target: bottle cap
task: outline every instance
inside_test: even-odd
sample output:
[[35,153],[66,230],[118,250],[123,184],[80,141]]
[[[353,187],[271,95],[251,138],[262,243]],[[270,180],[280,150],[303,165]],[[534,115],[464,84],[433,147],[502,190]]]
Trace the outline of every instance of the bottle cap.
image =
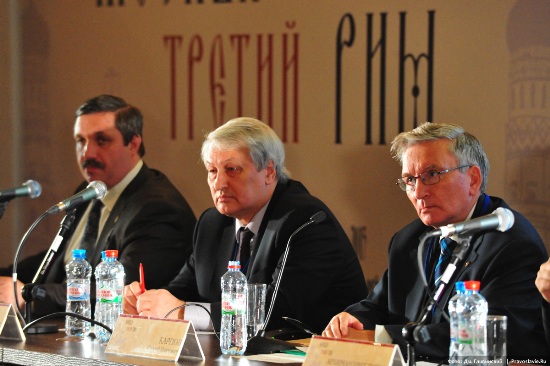
[[473,291],[479,291],[480,289],[480,281],[465,281],[465,286],[466,290]]
[[85,259],[86,257],[86,250],[84,249],[73,249],[73,257],[74,259],[78,258],[81,259]]
[[105,253],[106,258],[118,258],[118,250],[106,250]]
[[461,293],[465,291],[465,282],[463,281],[459,281],[455,283],[455,287],[456,293]]
[[229,261],[228,266],[227,268],[230,269],[240,269],[241,267],[240,262],[238,261]]

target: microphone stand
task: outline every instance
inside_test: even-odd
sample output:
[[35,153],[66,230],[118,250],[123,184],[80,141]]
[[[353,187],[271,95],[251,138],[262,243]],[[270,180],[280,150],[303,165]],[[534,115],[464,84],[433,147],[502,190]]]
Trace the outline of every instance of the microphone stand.
[[296,229],[289,237],[285,251],[283,255],[281,267],[277,277],[274,290],[269,309],[262,327],[258,330],[257,334],[252,337],[248,340],[246,352],[249,354],[257,354],[272,353],[284,350],[289,350],[297,348],[290,343],[274,338],[267,338],[265,335],[265,329],[270,319],[273,309],[285,266],[290,248],[291,241],[296,234],[306,227],[312,224],[318,224],[326,219],[326,214],[324,211],[320,211],[315,214],[305,223]]
[[[31,321],[31,305],[34,300],[41,300],[45,298],[46,294],[45,289],[41,286],[39,284],[47,271],[61,244],[67,231],[71,226],[75,219],[75,209],[72,209],[65,215],[60,224],[60,228],[50,247],[36,273],[31,283],[25,284],[22,290],[22,297],[26,300],[25,309],[25,321],[29,324]],[[56,324],[44,324],[39,326],[36,325],[26,328],[26,332],[33,334],[53,333],[58,331],[58,328]]]
[[[407,362],[408,366],[415,366],[416,358],[414,345],[417,343],[425,343],[432,339],[425,324],[429,315],[436,306],[440,306],[439,301],[443,293],[459,264],[464,258],[470,246],[471,235],[466,238],[458,238],[457,245],[453,252],[452,257],[443,274],[437,289],[432,294],[424,310],[421,314],[416,322],[410,322],[405,325],[402,330],[402,334],[407,343]],[[418,251],[421,252],[425,241],[430,235],[429,234],[421,238],[421,244]],[[445,308],[441,306],[441,311]],[[428,282],[425,280],[426,287]],[[419,252],[419,257],[422,255]],[[424,277],[424,272],[421,276]]]

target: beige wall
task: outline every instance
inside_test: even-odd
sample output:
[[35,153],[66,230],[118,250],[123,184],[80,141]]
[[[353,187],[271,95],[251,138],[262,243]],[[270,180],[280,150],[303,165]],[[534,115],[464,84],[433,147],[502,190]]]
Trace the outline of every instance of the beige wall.
[[[390,158],[388,142],[397,134],[399,17],[401,12],[406,12],[406,51],[416,55],[427,51],[428,12],[435,11],[434,64],[434,120],[461,124],[478,137],[484,145],[492,165],[488,193],[508,199],[506,149],[508,125],[510,120],[511,56],[507,43],[507,27],[514,0],[462,1],[269,0],[193,3],[125,0],[125,6],[97,7],[97,0],[61,0],[39,1],[26,0],[19,3],[23,51],[21,87],[23,91],[21,110],[25,134],[23,152],[14,150],[15,144],[2,143],[2,156],[21,155],[22,180],[32,178],[43,182],[44,193],[38,200],[24,200],[24,230],[48,207],[71,194],[80,179],[73,152],[72,128],[74,111],[85,99],[104,92],[120,95],[143,110],[146,122],[144,139],[147,150],[145,162],[166,173],[187,198],[197,215],[211,204],[199,155],[203,134],[220,122],[240,114],[258,117],[256,56],[259,36],[265,43],[271,34],[273,38],[273,128],[283,136],[283,42],[286,36],[291,47],[297,36],[298,53],[290,49],[290,57],[298,55],[298,98],[287,98],[289,109],[297,99],[299,141],[295,142],[291,132],[286,143],[288,167],[292,174],[331,207],[352,239],[352,227],[364,227],[364,241],[360,242],[363,268],[367,277],[380,276],[385,268],[387,244],[393,233],[414,218],[415,214],[405,195],[394,184],[401,168]],[[378,106],[374,111],[373,144],[365,145],[365,85],[366,21],[368,12],[374,14],[374,39],[378,41],[381,15],[387,13],[386,144],[378,144]],[[342,144],[335,144],[336,80],[336,40],[338,24],[347,12],[355,19],[356,33],[353,46],[346,50],[343,61]],[[170,52],[164,36],[181,36],[181,43],[176,49],[176,137],[171,136]],[[210,56],[222,44],[225,77],[220,79],[220,68],[215,75],[225,94],[218,94],[213,103],[225,102],[224,112],[212,107]],[[53,217],[40,224],[25,254],[49,246],[62,217]],[[405,129],[413,127],[412,70],[409,62],[407,69]],[[426,67],[421,65],[419,76],[421,89],[418,118],[421,123],[426,119]],[[2,165],[2,187],[16,182],[10,177],[19,167]],[[187,138],[189,102],[193,96],[194,138]],[[249,44],[242,44],[240,59],[236,41],[230,40],[237,35],[250,35]],[[11,232],[11,210],[0,223],[1,232]],[[15,121],[1,119],[2,142]],[[199,38],[202,42],[202,58],[194,63],[189,62],[189,54],[197,55]],[[2,237],[0,244],[8,251],[18,243]],[[10,56],[12,48],[2,46],[2,55]],[[379,101],[378,82],[376,78],[374,100]],[[193,93],[187,91],[191,74],[193,78]],[[548,125],[548,109],[536,112],[543,115]],[[549,220],[547,212],[539,222],[541,226]],[[2,81],[11,75],[0,70]],[[292,95],[292,76],[287,92]],[[9,257],[2,257],[2,263],[10,262]],[[261,104],[265,112],[267,98]]]
[[[17,117],[15,108],[13,108],[17,95],[16,85],[17,71],[12,67],[13,63],[13,59],[17,57],[17,50],[14,49],[13,41],[17,18],[13,19],[14,8],[17,8],[13,1],[2,1],[0,5],[0,83],[0,122],[0,185],[1,189],[5,189],[14,185],[16,181],[17,169],[14,163],[15,150],[15,146],[13,142],[16,125],[14,122]],[[18,202],[10,203],[0,221],[0,235],[3,237],[2,244],[3,253],[11,254],[11,248],[5,248],[8,243],[17,239],[14,232],[15,218],[17,217],[19,206]],[[3,255],[2,264],[10,262],[8,255]]]

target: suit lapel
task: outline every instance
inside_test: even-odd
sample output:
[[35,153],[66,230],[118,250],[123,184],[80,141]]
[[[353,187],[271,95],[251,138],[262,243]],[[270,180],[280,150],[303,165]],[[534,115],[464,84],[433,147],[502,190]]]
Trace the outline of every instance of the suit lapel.
[[120,249],[123,243],[111,243],[113,232],[116,227],[116,225],[122,214],[131,200],[131,196],[135,193],[147,178],[149,170],[145,164],[144,164],[136,176],[128,185],[117,200],[105,223],[97,242],[94,254],[94,258],[98,263],[100,260],[101,252],[107,249]]
[[266,228],[263,233],[258,233],[258,241],[254,248],[251,260],[252,264],[247,273],[248,281],[255,282],[262,282],[266,280],[256,276],[259,274],[261,276],[262,271],[269,262],[270,250],[274,250],[274,246],[273,244],[277,232],[280,225],[278,220],[272,220],[265,226],[261,225]]
[[227,269],[228,261],[233,260],[237,260],[234,258],[235,256],[236,241],[234,221],[232,218],[231,224],[226,226],[223,230],[220,243],[221,243],[219,249],[223,254],[219,256],[216,256],[217,260],[216,266],[220,266],[223,268]]
[[[478,257],[478,248],[482,245],[484,234],[473,238],[473,243],[470,243],[470,247],[468,248],[468,252],[463,261],[459,263],[453,275],[449,281],[449,283],[443,292],[438,302],[440,304],[446,305],[455,292],[455,284],[458,278],[462,278],[461,277],[468,267],[476,261]],[[442,316],[442,310],[438,308],[435,313],[434,318],[434,322],[439,322]]]
[[[459,264],[440,298],[438,302],[440,304],[446,305],[451,296],[454,294],[454,286],[456,279],[461,277],[466,269],[478,259],[478,250],[483,243],[484,233],[473,236],[467,253],[464,260]],[[407,311],[406,315],[408,319],[415,319],[421,314],[424,309],[426,297],[426,292],[422,280],[418,277],[413,286],[413,290],[408,298],[412,304],[406,307]],[[482,194],[478,199],[472,218],[476,218],[487,214],[493,211],[498,205],[494,203],[488,195]],[[438,323],[441,318],[443,310],[436,308],[433,321]],[[411,256],[410,260],[417,262],[416,256],[417,250],[413,250]],[[429,244],[425,243],[425,251]],[[425,232],[434,229],[430,227]],[[424,253],[423,258],[426,258],[426,253]]]
[[[467,268],[477,260],[478,256],[478,251],[484,240],[484,235],[482,232],[471,237],[469,244],[468,252],[462,262],[458,263],[458,265],[446,288],[440,298],[439,303],[442,304],[447,304],[450,298],[455,292],[454,286],[457,279],[462,277]],[[491,201],[489,196],[483,193],[478,199],[472,218],[473,219],[487,214],[493,211],[495,206]],[[437,322],[440,321],[442,310],[438,309],[433,319]],[[463,243],[462,245],[468,245],[467,241],[466,244]]]
[[[423,310],[423,307],[427,297],[426,290],[423,282],[421,276],[410,274],[414,279],[410,293],[407,297],[407,305],[405,308],[405,315],[408,319],[413,320],[417,320],[417,318]],[[416,247],[409,252],[409,256],[408,260],[414,263],[418,263],[417,256],[419,248],[420,247]],[[429,243],[425,241],[423,249],[423,254],[422,258],[426,258],[426,254],[429,249]],[[419,268],[416,265],[418,273],[422,273],[424,270],[424,268]]]
[[278,183],[271,198],[255,238],[256,242],[251,259],[251,264],[247,271],[247,278],[250,283],[258,283],[265,282],[265,278],[263,278],[262,273],[269,262],[269,251],[274,249],[273,243],[275,240],[275,236],[281,224],[281,220],[275,219],[275,212],[277,207],[277,203],[280,201],[280,197],[287,188],[291,181],[287,183]]

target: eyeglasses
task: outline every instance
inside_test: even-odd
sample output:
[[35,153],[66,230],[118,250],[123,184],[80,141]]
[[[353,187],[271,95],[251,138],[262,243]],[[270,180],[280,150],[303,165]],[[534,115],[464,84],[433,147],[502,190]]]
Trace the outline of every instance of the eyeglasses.
[[455,170],[468,167],[472,167],[474,165],[464,165],[444,170],[440,171],[434,170],[430,170],[426,171],[415,177],[414,176],[399,178],[396,183],[402,191],[415,191],[417,181],[419,178],[424,185],[433,185],[439,183],[441,179],[441,175]]

